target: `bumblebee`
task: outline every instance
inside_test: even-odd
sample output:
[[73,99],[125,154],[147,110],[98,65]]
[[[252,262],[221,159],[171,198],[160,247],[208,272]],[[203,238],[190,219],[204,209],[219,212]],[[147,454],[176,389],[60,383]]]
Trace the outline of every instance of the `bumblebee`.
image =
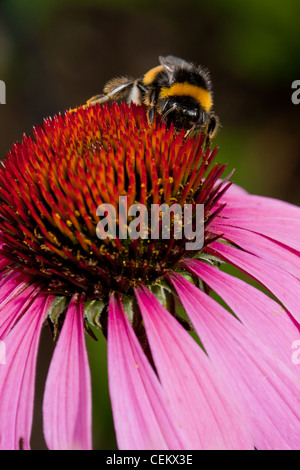
[[204,129],[209,139],[214,138],[220,122],[213,111],[212,87],[208,71],[201,66],[197,66],[182,59],[170,55],[166,57],[159,57],[160,64],[147,72],[140,78],[136,79],[124,76],[115,78],[107,82],[103,90],[103,94],[94,96],[87,101],[87,106],[104,103],[110,101],[124,101],[129,104],[132,102],[138,105],[144,104],[147,109],[147,117],[149,124],[153,123],[157,115],[169,125],[173,122],[175,130],[179,131],[184,127],[187,136],[194,131]]

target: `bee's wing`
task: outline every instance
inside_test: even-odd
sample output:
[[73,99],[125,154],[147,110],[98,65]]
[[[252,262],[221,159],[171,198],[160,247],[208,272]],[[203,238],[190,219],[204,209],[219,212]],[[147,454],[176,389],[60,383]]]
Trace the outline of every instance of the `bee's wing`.
[[159,56],[159,61],[161,65],[162,65],[171,72],[173,72],[176,66],[177,67],[185,67],[189,64],[187,62],[180,58],[170,55],[169,55],[165,57],[161,56]]

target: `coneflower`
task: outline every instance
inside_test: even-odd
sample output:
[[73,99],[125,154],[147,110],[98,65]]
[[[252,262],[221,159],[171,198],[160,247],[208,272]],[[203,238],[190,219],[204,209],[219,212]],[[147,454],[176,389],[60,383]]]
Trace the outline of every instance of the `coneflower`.
[[[0,337],[6,348],[6,364],[0,364],[0,448],[5,449],[29,448],[33,411],[35,372],[40,334],[44,324],[49,324],[57,342],[46,381],[43,410],[45,440],[50,449],[88,449],[92,448],[90,375],[84,332],[92,334],[95,326],[107,337],[109,386],[117,441],[120,449],[295,449],[299,447],[299,369],[291,357],[299,339],[300,211],[297,207],[272,199],[250,195],[222,178],[226,165],[213,163],[217,152],[206,148],[204,134],[184,139],[184,132],[178,134],[163,124],[148,126],[143,107],[115,105],[83,108],[44,120],[44,126],[34,128],[34,139],[26,137],[11,149],[0,170],[0,267]],[[201,205],[202,240],[197,249],[190,249],[188,233],[178,238],[177,227],[187,228],[186,220],[173,215],[163,237],[162,207],[190,207],[191,234],[199,221],[197,209]],[[272,293],[275,300],[253,286],[223,271],[229,263],[250,276]],[[99,236],[99,206],[114,208],[107,221],[115,224],[114,236]],[[133,226],[145,235],[131,238],[132,216],[127,209],[134,204],[146,209]],[[158,208],[158,223],[153,223],[153,207]],[[218,303],[213,292],[223,299],[228,309]],[[120,208],[119,202],[126,199],[126,207]]]

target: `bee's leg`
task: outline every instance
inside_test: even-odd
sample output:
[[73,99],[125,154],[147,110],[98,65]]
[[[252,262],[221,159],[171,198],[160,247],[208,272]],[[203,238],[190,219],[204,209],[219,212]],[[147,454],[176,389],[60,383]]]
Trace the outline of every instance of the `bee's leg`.
[[215,115],[210,116],[210,117],[207,129],[207,132],[211,140],[214,136],[215,136],[220,126],[219,118]]
[[88,100],[87,101],[85,105],[82,105],[78,107],[72,109],[68,112],[72,113],[79,109],[80,108],[87,108],[88,106],[92,106],[98,103],[101,104],[109,100],[111,98],[107,97],[109,96],[104,94],[99,94],[94,96]]
[[212,139],[216,134],[220,126],[219,118],[215,115],[211,115],[209,120],[208,123],[206,131],[206,137],[204,147],[205,152],[208,149]]
[[116,101],[128,101],[128,98],[131,92],[132,88],[135,84],[135,79],[131,77],[117,77],[107,82],[103,90],[109,100]]
[[196,128],[197,128],[199,127],[195,124],[188,130],[187,130],[184,136],[184,140],[186,140],[192,133]]
[[141,83],[142,82],[138,80],[136,83],[137,86],[141,91],[144,95],[148,92],[148,88],[146,86]]
[[87,101],[85,106],[88,106],[98,104],[96,103],[101,104],[110,100],[109,96],[105,94],[99,94],[92,97],[88,100]]
[[147,115],[148,123],[151,124],[153,124],[155,117],[156,112],[155,107],[156,106],[152,105],[148,108]]
[[206,115],[204,111],[201,111],[200,116],[200,117],[197,122],[195,122],[193,126],[185,133],[184,140],[186,140],[191,134],[193,132],[197,130],[200,130],[203,126],[205,122],[206,118]]
[[106,83],[103,94],[99,94],[92,97],[87,101],[87,105],[103,104],[108,101],[127,101],[127,100],[135,81],[133,78],[125,77],[119,77],[113,79]]
[[149,124],[153,124],[154,122],[155,117],[156,113],[156,103],[154,101],[150,101],[148,108],[147,114],[148,122]]
[[80,109],[83,109],[87,107],[86,103],[85,105],[77,106],[79,107],[73,108],[68,110],[69,113],[73,113]]
[[[80,107],[84,108],[88,106],[92,106],[98,104],[102,104],[108,101],[130,101],[129,97],[131,96],[132,89],[135,85],[136,80],[132,78],[128,77],[119,77],[113,79],[106,83],[104,89],[104,93],[96,95],[87,100],[86,104]],[[69,112],[73,112],[79,108],[74,108]]]
[[155,117],[156,113],[157,95],[156,91],[154,89],[153,91],[147,94],[146,92],[148,91],[147,88],[144,97],[144,104],[146,105],[147,109],[147,115],[148,123],[153,125]]
[[208,134],[207,134],[204,141],[203,150],[205,154],[206,152],[209,148],[210,147],[211,139]]

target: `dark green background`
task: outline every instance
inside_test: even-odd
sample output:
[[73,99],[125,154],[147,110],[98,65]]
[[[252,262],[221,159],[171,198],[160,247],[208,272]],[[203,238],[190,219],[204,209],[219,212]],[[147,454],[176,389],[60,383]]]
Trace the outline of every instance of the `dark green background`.
[[[23,132],[30,133],[33,125],[41,123],[43,118],[83,103],[91,96],[100,92],[105,82],[114,76],[126,74],[138,77],[157,64],[159,55],[172,54],[206,66],[210,70],[214,86],[215,110],[220,117],[223,126],[215,139],[220,148],[219,159],[237,170],[233,180],[251,192],[283,199],[296,204],[300,202],[300,138],[299,125],[300,107],[291,103],[292,82],[300,78],[299,62],[300,42],[299,26],[300,4],[297,0],[274,1],[268,0],[239,1],[235,0],[192,1],[94,0],[3,0],[0,4],[0,79],[7,83],[7,104],[0,106],[0,154],[2,159],[13,143],[22,138]],[[100,337],[99,344],[88,341],[93,377],[94,413],[94,448],[113,448],[115,444],[107,386],[106,369],[106,344]],[[42,391],[47,365],[53,348],[49,332],[45,329],[42,339],[42,353],[39,361],[37,381],[38,385],[37,402],[32,443],[33,448],[44,448],[41,432],[41,409]]]

